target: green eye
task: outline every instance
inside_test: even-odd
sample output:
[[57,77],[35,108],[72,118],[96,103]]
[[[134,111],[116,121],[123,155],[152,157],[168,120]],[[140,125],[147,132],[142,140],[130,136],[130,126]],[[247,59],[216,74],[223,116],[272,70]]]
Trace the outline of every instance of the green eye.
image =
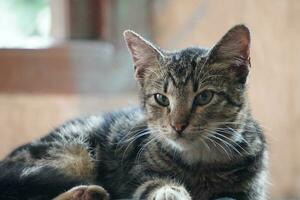
[[169,99],[164,95],[159,93],[155,93],[157,94],[154,94],[154,97],[155,99],[158,104],[165,107],[169,106],[170,102],[169,104]]
[[208,104],[212,99],[214,95],[215,94],[211,91],[209,90],[205,90],[203,91],[196,96],[195,101],[196,105],[201,106]]

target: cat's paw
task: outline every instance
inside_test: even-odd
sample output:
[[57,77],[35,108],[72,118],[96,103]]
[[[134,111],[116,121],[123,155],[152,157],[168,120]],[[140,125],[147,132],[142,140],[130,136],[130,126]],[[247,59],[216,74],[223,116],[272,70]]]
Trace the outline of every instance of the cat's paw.
[[189,194],[184,187],[178,186],[165,186],[158,189],[150,196],[149,200],[191,200],[191,198]]
[[105,189],[100,186],[95,185],[91,185],[85,186],[87,185],[83,185],[81,186],[77,186],[72,188],[68,191],[60,195],[53,200],[107,200],[109,199],[109,195]]
[[109,198],[109,196],[107,192],[103,187],[95,185],[90,185],[88,186],[78,186],[74,188],[71,189],[73,200],[108,200]]

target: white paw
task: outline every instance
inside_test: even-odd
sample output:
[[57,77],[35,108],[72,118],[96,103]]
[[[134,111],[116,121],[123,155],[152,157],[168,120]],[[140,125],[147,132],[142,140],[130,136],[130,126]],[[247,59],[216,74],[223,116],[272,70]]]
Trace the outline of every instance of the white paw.
[[176,186],[165,186],[163,187],[158,189],[150,196],[150,200],[191,200],[191,198],[189,194],[184,187]]

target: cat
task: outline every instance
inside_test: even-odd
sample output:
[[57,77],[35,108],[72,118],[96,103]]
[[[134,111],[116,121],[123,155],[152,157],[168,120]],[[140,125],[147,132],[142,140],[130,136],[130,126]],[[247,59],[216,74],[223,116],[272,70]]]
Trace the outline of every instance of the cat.
[[250,68],[250,31],[245,25],[235,25],[211,49],[192,47],[172,52],[163,50],[129,29],[123,34],[134,64],[135,77],[140,87],[141,106],[134,108],[127,108],[97,116],[91,116],[72,120],[58,127],[44,137],[15,149],[0,164],[0,199],[45,200],[49,199],[60,200],[105,200],[109,199],[160,200],[209,200],[214,199],[261,200],[267,199],[267,146],[263,132],[258,123],[252,118],[247,96],[247,79]]

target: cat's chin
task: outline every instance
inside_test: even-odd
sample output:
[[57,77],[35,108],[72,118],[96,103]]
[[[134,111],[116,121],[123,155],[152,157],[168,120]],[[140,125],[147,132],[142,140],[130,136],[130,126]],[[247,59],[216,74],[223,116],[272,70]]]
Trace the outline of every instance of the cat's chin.
[[173,138],[169,138],[165,141],[172,147],[170,148],[173,148],[180,151],[184,151],[188,149],[193,145],[193,141],[186,139],[188,138],[182,137],[177,137]]
[[165,145],[171,147],[173,149],[177,150],[182,151],[183,149],[182,145],[176,141],[174,141],[174,139],[165,138],[167,139],[164,141]]
[[184,137],[177,137],[175,138],[166,138],[165,142],[169,148],[170,146],[175,152],[180,153],[182,157],[181,158],[188,164],[194,164],[200,161],[209,163],[218,162],[222,162],[227,160],[225,156],[218,151],[217,151],[212,147],[208,148],[208,147],[203,145],[201,141],[197,139],[191,140]]

